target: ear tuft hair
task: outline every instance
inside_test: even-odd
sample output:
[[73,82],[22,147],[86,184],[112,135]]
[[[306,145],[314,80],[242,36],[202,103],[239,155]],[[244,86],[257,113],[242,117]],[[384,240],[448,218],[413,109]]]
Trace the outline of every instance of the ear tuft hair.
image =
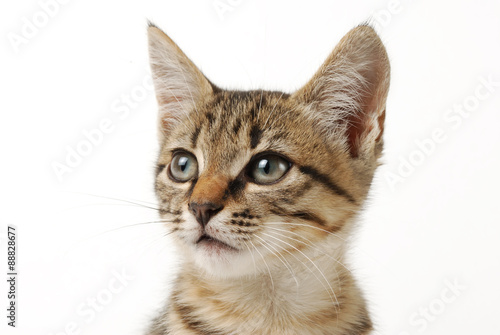
[[148,18],[147,23],[148,28],[152,27],[157,28],[159,29],[157,25],[150,20]]
[[382,42],[372,27],[366,24],[362,24],[349,32],[340,42],[310,81],[302,88],[294,93],[293,97],[313,108],[312,116],[318,122],[324,133],[332,139],[343,138],[345,145],[351,156],[355,158],[373,153],[376,149],[375,155],[380,155],[385,114],[385,106],[390,80],[390,68],[387,54]]

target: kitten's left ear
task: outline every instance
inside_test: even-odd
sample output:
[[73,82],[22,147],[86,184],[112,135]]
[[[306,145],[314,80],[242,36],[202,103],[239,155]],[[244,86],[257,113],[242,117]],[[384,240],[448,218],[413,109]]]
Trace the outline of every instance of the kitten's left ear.
[[365,24],[351,30],[340,42],[310,81],[303,87],[292,95],[293,97],[310,106],[312,110],[311,115],[322,128],[325,134],[333,140],[341,137],[352,157],[367,155],[379,155],[381,150],[385,115],[385,106],[390,80],[390,67],[388,57],[382,42],[374,30]]
[[213,88],[210,82],[173,41],[160,29],[150,23],[148,29],[148,38],[150,62],[157,100],[159,105],[159,124],[160,130],[159,135],[161,140],[165,134],[174,127],[177,121],[188,117],[188,115],[202,99],[213,93]]

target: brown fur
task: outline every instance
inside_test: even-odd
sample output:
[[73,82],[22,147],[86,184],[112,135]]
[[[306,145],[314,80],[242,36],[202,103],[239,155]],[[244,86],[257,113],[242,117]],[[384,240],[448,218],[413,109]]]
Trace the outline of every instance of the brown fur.
[[[155,319],[148,334],[254,334],[368,334],[372,327],[363,298],[344,262],[346,241],[366,197],[381,152],[385,105],[389,84],[389,62],[382,43],[370,26],[359,26],[345,36],[319,70],[305,86],[292,94],[264,91],[224,91],[211,83],[161,30],[151,24],[149,31],[151,62],[160,110],[159,119],[161,149],[159,154],[156,189],[161,209],[160,213],[177,244],[183,258],[183,265],[164,311]],[[279,180],[269,185],[260,185],[250,180],[246,172],[253,157],[267,151],[285,157],[291,164],[290,170]],[[173,156],[179,150],[190,152],[197,159],[198,175],[187,183],[170,181],[167,171]],[[203,228],[196,220],[190,208],[191,203],[216,203],[221,209]],[[235,252],[218,251],[211,254],[200,250],[197,241],[204,234],[209,234],[233,248]]]

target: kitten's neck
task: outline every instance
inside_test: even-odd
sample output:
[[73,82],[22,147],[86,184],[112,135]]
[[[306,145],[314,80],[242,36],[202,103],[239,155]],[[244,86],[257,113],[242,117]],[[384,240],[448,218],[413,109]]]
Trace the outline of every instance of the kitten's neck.
[[177,285],[171,301],[172,309],[180,318],[185,317],[182,306],[189,306],[189,314],[196,317],[197,323],[207,319],[207,325],[215,330],[218,323],[228,333],[237,334],[368,334],[371,324],[366,310],[365,303],[349,272],[343,264],[343,255],[319,254],[307,251],[302,254],[298,253],[281,258],[283,262],[272,264],[266,271],[241,278],[216,278],[199,272],[193,265],[185,267],[179,276]]

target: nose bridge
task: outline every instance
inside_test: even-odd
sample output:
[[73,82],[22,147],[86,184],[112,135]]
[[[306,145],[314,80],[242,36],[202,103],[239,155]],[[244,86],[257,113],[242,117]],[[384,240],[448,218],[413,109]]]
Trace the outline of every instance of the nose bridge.
[[224,196],[228,187],[229,182],[227,178],[223,176],[219,175],[210,175],[208,176],[201,176],[196,183],[190,198],[189,203],[195,203],[199,204],[210,203],[220,205],[222,205],[224,200]]
[[190,197],[188,206],[191,212],[202,227],[205,227],[210,219],[223,209],[226,191],[228,186],[228,179],[222,176],[211,175],[207,176],[201,176],[197,182]]

